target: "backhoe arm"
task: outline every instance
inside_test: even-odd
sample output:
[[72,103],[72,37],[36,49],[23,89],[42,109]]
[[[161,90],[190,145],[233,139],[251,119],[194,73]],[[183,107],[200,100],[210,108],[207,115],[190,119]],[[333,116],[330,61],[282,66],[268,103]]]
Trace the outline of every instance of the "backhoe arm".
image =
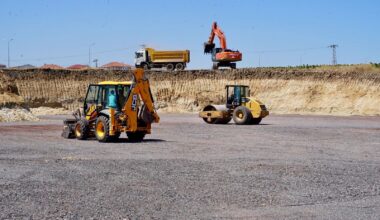
[[138,126],[137,121],[138,97],[139,95],[142,100],[146,109],[142,110],[151,117],[152,121],[158,123],[160,119],[154,108],[154,103],[150,88],[149,80],[145,77],[143,69],[137,68],[134,72],[134,82],[131,88],[130,94],[127,100],[123,109],[128,118],[128,126],[130,131],[136,131]]

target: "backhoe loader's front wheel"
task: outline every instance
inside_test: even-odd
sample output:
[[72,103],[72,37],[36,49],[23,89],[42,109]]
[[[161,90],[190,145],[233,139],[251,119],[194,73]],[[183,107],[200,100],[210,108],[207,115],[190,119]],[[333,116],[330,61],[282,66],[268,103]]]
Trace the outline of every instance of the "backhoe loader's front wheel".
[[95,124],[95,135],[98,141],[101,142],[107,142],[113,140],[112,136],[109,135],[109,120],[107,117],[103,116],[99,116],[96,121]]
[[130,142],[139,142],[143,141],[143,140],[145,136],[145,132],[141,132],[137,131],[138,132],[127,132],[127,136]]
[[89,127],[88,123],[85,119],[81,119],[75,124],[74,133],[75,137],[79,140],[84,140],[88,138],[89,136]]
[[233,113],[233,118],[234,122],[238,125],[241,125],[250,124],[252,119],[252,115],[251,111],[247,108],[243,106],[240,106],[236,108]]

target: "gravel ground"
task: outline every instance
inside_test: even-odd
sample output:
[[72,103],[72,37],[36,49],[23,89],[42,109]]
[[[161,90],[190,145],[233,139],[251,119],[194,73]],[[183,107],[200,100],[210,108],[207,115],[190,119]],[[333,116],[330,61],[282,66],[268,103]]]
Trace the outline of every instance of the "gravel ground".
[[143,143],[131,143],[124,137],[117,143],[101,144],[94,140],[80,141],[60,138],[62,116],[45,116],[38,122],[0,123],[0,219],[228,219],[380,219],[380,117],[272,116],[266,118],[260,126],[207,125],[194,114],[161,114],[161,123],[154,126],[152,135],[148,135]]

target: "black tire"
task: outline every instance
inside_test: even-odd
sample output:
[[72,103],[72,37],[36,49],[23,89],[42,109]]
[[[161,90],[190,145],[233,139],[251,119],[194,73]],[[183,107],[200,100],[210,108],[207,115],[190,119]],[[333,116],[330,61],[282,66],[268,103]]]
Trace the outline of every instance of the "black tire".
[[174,69],[174,64],[170,63],[166,65],[166,69],[169,71],[173,71]]
[[109,140],[116,141],[119,139],[119,138],[121,134],[120,132],[116,132],[114,136],[110,136],[111,139]]
[[136,132],[127,132],[127,136],[130,142],[142,142],[145,136],[145,132],[138,131]]
[[183,63],[178,63],[175,65],[175,69],[178,70],[184,70],[185,66]]
[[231,63],[230,66],[231,69],[236,69],[236,63]]
[[260,124],[260,123],[262,120],[262,118],[252,118],[251,120],[251,124],[256,125]]
[[107,117],[103,116],[99,116],[96,121],[95,124],[95,135],[98,141],[101,142],[107,142],[112,141],[114,136],[110,136],[109,133],[109,120]]
[[85,119],[80,119],[75,125],[74,129],[74,133],[75,137],[79,140],[85,140],[89,137],[89,133],[90,129],[89,128],[89,124],[87,120]]
[[219,68],[218,63],[213,63],[212,69],[215,70],[217,70]]
[[249,124],[251,123],[252,115],[251,111],[247,108],[243,106],[240,106],[236,108],[233,113],[233,118],[234,122],[238,125],[244,125]]
[[150,68],[148,64],[146,63],[144,63],[140,66],[145,70],[149,70]]

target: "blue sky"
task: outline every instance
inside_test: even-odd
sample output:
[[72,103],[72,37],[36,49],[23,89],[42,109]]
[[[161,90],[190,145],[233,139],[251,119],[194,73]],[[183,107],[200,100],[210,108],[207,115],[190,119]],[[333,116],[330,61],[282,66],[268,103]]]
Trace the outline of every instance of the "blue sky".
[[52,0],[0,0],[0,63],[7,64],[7,46],[9,38],[15,39],[10,43],[11,53],[11,67],[28,63],[39,66],[45,63],[53,63],[65,66],[77,63],[88,64],[88,49],[92,43],[93,58],[97,58],[100,64],[117,61],[133,64],[134,52],[143,44],[159,49],[189,49],[191,53],[190,69],[211,68],[211,55],[203,55],[203,42],[207,41],[212,21],[217,21],[226,35],[228,48],[239,49],[243,54],[243,61],[238,64],[239,67],[266,66],[283,66],[305,64],[329,64],[331,60],[331,50],[326,47],[331,44],[338,44],[338,63],[357,63],[380,62],[380,31],[379,27],[380,15],[380,1],[372,0],[320,0],[316,1],[306,0],[197,0],[190,1],[152,0],[139,1],[117,0],[93,0],[89,1],[69,0],[62,1]]

